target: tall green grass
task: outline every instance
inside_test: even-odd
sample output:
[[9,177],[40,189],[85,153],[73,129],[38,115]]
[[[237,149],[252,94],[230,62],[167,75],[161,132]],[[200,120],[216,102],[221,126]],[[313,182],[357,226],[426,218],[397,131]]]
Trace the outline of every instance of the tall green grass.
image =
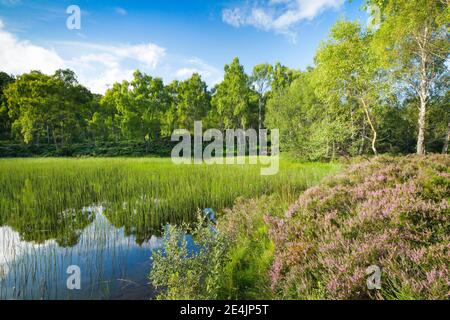
[[76,243],[79,232],[91,222],[94,217],[80,209],[93,204],[101,204],[106,207],[105,215],[116,227],[125,227],[125,233],[135,235],[138,241],[144,241],[161,230],[161,225],[165,223],[179,223],[192,221],[195,217],[197,210],[208,207],[217,210],[231,206],[237,197],[249,198],[269,194],[276,194],[287,201],[296,198],[301,191],[318,182],[321,178],[337,169],[337,165],[314,163],[297,163],[290,160],[281,160],[279,174],[272,176],[261,176],[259,165],[174,165],[170,159],[154,158],[129,159],[125,158],[108,158],[64,159],[43,158],[39,159],[0,159],[0,225],[9,225],[19,232],[23,240],[41,242],[50,239],[55,239],[62,245],[69,246]]

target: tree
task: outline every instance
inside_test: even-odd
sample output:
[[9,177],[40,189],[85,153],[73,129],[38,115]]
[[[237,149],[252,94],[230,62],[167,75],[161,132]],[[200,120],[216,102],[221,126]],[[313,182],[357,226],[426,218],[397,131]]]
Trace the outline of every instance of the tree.
[[179,125],[178,124],[178,114],[177,110],[178,106],[178,92],[180,84],[178,80],[173,80],[170,84],[166,86],[166,89],[168,97],[168,107],[166,111],[162,116],[161,133],[163,136],[170,137],[174,130],[178,129]]
[[101,104],[113,106],[117,114],[112,120],[117,121],[122,135],[130,139],[137,139],[145,142],[147,147],[150,140],[159,137],[163,121],[163,117],[170,105],[170,97],[164,85],[163,81],[159,78],[154,78],[139,71],[135,71],[132,82],[125,81],[114,84],[112,88],[107,90]]
[[55,98],[55,80],[51,77],[43,74],[37,71],[32,72],[19,76],[15,82],[8,86],[4,92],[9,108],[8,114],[12,122],[12,129],[15,134],[19,136],[26,144],[31,143],[34,139],[39,145],[39,139],[50,125],[53,114],[52,107],[58,101]]
[[54,120],[60,124],[59,129],[62,143],[79,142],[85,141],[87,138],[87,133],[88,119],[92,117],[92,111],[93,95],[87,88],[78,83],[76,75],[72,70],[66,69],[65,70],[61,69],[56,71],[52,78],[56,80],[55,86],[59,89],[56,93],[58,99],[58,104],[53,106],[56,110],[57,119]]
[[129,84],[126,80],[121,83],[114,83],[113,86],[106,91],[104,96],[101,98],[100,103],[101,108],[96,114],[94,113],[96,119],[91,119],[98,124],[104,122],[109,129],[109,135],[115,143],[124,136],[126,136],[128,122],[125,120],[129,118],[127,116],[126,109],[128,94],[128,88]]
[[76,139],[82,139],[87,124],[86,120],[92,97],[91,93],[84,87],[78,84],[74,73],[69,70],[58,70],[54,75],[50,76],[35,71],[19,76],[16,81],[7,87],[4,92],[8,105],[8,115],[12,122],[12,130],[17,135],[27,144],[35,142],[38,146],[42,138],[46,138],[47,143],[53,143],[57,148]]
[[223,129],[232,128],[245,128],[251,125],[252,119],[252,114],[253,102],[255,98],[255,93],[249,88],[249,77],[244,73],[244,68],[240,63],[238,58],[234,58],[230,65],[225,65],[224,72],[225,70],[224,80],[216,86],[216,91],[212,98],[212,109],[218,125]]
[[113,108],[108,104],[102,102],[102,96],[94,93],[90,108],[90,114],[87,119],[88,131],[88,140],[96,142],[101,141],[105,142],[114,140],[114,134],[115,130],[111,130],[115,113]]
[[272,76],[271,91],[274,92],[280,91],[288,88],[295,79],[299,77],[300,73],[297,71],[289,68],[280,64],[278,61],[272,68]]
[[15,81],[14,77],[7,74],[8,73],[0,72],[0,138],[10,138],[11,130],[11,124],[10,120],[8,116],[8,106],[6,98],[4,95],[4,91],[7,85]]
[[262,118],[263,108],[265,100],[265,95],[270,88],[272,82],[273,76],[273,67],[269,64],[260,64],[255,66],[254,66],[252,75],[251,80],[253,84],[254,89],[258,94],[258,129],[262,128],[263,119]]
[[443,154],[447,154],[449,149],[450,132],[450,122],[449,120],[447,127],[447,133],[446,133],[443,147],[442,152]]
[[430,98],[427,111],[427,124],[426,122],[427,132],[426,149],[432,152],[439,153],[437,152],[448,153],[448,145],[450,137],[450,92],[446,89],[446,93],[442,95],[435,95]]
[[296,156],[304,159],[313,160],[322,159],[328,157],[328,141],[332,140],[331,134],[335,134],[338,132],[331,129],[326,113],[325,106],[320,103],[315,93],[315,89],[312,82],[312,70],[300,73],[290,86],[284,90],[275,91],[267,101],[266,112],[266,125],[271,128],[278,128],[280,131],[280,141],[284,151],[288,151]]
[[376,36],[380,57],[384,58],[386,66],[400,83],[404,83],[419,99],[417,147],[417,154],[425,154],[426,115],[430,96],[435,84],[447,71],[446,65],[449,55],[448,26],[450,18],[449,0],[367,0],[368,4],[380,8],[382,21]]
[[135,108],[136,114],[139,120],[141,133],[148,145],[149,140],[156,138],[160,135],[161,127],[161,122],[162,116],[166,111],[169,105],[169,97],[163,82],[161,78],[153,78],[150,76],[136,71],[134,74],[134,78],[131,84],[130,98],[129,103]]
[[[371,34],[362,31],[360,25],[356,22],[339,21],[333,27],[331,33],[331,39],[324,43],[318,51],[315,60],[316,64],[317,86],[317,92],[329,105],[337,103],[350,107],[351,116],[353,121],[355,114],[352,105],[356,105],[360,107],[368,125],[372,133],[371,144],[371,148],[374,154],[377,155],[377,134],[376,123],[373,110],[376,105],[381,94],[380,76],[376,60],[370,49],[371,40],[372,38]],[[352,121],[352,126],[356,123]],[[362,129],[361,134],[365,134]]]
[[211,97],[208,91],[206,83],[201,80],[201,76],[195,72],[190,78],[179,83],[177,87],[176,110],[177,114],[176,115],[178,127],[187,129],[193,132],[194,126],[194,121],[198,121],[203,119],[206,116],[210,109],[210,103]]

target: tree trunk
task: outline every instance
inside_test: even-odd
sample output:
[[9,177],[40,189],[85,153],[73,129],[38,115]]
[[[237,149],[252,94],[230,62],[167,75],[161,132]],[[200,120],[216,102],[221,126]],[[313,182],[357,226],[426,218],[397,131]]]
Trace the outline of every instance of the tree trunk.
[[444,144],[442,152],[443,154],[447,154],[448,153],[448,149],[450,137],[450,121],[448,124],[447,133],[445,137]]
[[418,121],[418,129],[419,129],[417,141],[417,154],[420,155],[424,155],[425,153],[425,128],[426,108],[426,103],[421,94],[420,101],[420,105]]
[[147,137],[147,133],[144,137],[145,147],[145,154],[149,153],[148,152],[150,139],[150,134],[148,134],[148,140]]
[[361,136],[361,141],[358,153],[358,155],[362,155],[364,151],[365,146],[366,130],[366,126],[364,122],[363,123],[363,128]]
[[371,147],[373,151],[375,156],[379,155],[376,148],[377,132],[371,119],[368,107],[364,99],[361,98],[361,100],[367,119],[367,120],[372,131],[372,142]]
[[260,95],[259,99],[258,114],[258,129],[260,130],[262,127],[262,98]]
[[333,162],[336,156],[336,152],[335,141],[333,141],[332,144],[332,152],[331,159]]
[[61,147],[64,147],[65,142],[64,139],[65,139],[64,134],[64,127],[65,126],[61,125]]
[[428,33],[428,27],[425,27],[423,36],[422,41],[419,40],[421,66],[420,69],[420,81],[418,93],[419,94],[420,102],[418,122],[417,155],[424,155],[426,151],[425,148],[425,134],[426,118],[426,114],[428,95],[428,91],[429,81],[427,73],[428,65],[428,55],[426,49],[427,45]]
[[52,128],[52,133],[54,144],[56,149],[58,150],[58,146],[56,137],[54,128]]

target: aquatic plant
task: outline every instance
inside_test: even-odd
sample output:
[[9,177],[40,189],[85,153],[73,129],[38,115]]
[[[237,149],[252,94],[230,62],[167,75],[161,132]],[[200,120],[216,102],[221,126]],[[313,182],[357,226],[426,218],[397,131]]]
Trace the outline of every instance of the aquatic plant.
[[124,227],[126,235],[135,235],[138,242],[142,243],[160,232],[162,225],[168,223],[178,224],[195,220],[197,209],[210,208],[217,210],[232,206],[235,199],[240,196],[249,198],[265,194],[278,193],[286,198],[294,198],[299,192],[325,175],[336,169],[337,165],[323,164],[303,164],[282,160],[279,175],[265,177],[260,175],[259,165],[185,165],[175,166],[170,159],[151,158],[129,159],[99,159],[90,158],[86,159],[0,159],[0,225],[8,225],[20,233],[24,240],[41,243],[50,239],[56,239],[61,243],[72,245],[77,241],[77,230],[83,229],[93,219],[80,209],[95,204],[102,204],[105,208],[104,215],[117,227]]

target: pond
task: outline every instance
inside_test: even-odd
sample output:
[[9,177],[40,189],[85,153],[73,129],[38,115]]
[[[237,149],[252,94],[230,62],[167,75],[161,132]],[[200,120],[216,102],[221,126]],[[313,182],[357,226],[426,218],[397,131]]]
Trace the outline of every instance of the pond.
[[[0,226],[0,299],[150,299],[154,297],[156,292],[149,282],[148,277],[151,270],[151,256],[153,251],[162,248],[164,242],[161,236],[154,235],[145,241],[137,240],[135,236],[126,234],[124,226],[119,228],[111,224],[103,212],[104,208],[100,206],[84,207],[82,212],[91,216],[91,223],[79,231],[76,243],[69,246],[63,245],[55,240],[47,240],[41,243],[22,240],[20,234],[9,226]],[[67,273],[69,266],[78,266],[80,271],[80,289],[68,289],[67,282],[72,273]],[[195,250],[195,245],[191,237],[186,236],[189,250]]]
[[[259,165],[174,165],[170,159],[138,158],[106,158],[66,159],[38,158],[34,159],[0,159],[0,299],[151,299],[156,294],[149,282],[152,252],[162,247],[162,228],[169,223],[174,225],[187,224],[196,220],[199,210],[211,208],[218,212],[231,207],[237,198],[251,198],[274,193],[282,202],[289,203],[301,192],[338,168],[334,165],[313,163],[309,164],[293,162],[289,160],[280,162],[280,172],[274,176],[261,176]],[[73,265],[80,267],[81,290],[68,290],[66,283],[70,275],[66,271]],[[193,241],[189,237],[188,242],[190,250],[195,250]]]

